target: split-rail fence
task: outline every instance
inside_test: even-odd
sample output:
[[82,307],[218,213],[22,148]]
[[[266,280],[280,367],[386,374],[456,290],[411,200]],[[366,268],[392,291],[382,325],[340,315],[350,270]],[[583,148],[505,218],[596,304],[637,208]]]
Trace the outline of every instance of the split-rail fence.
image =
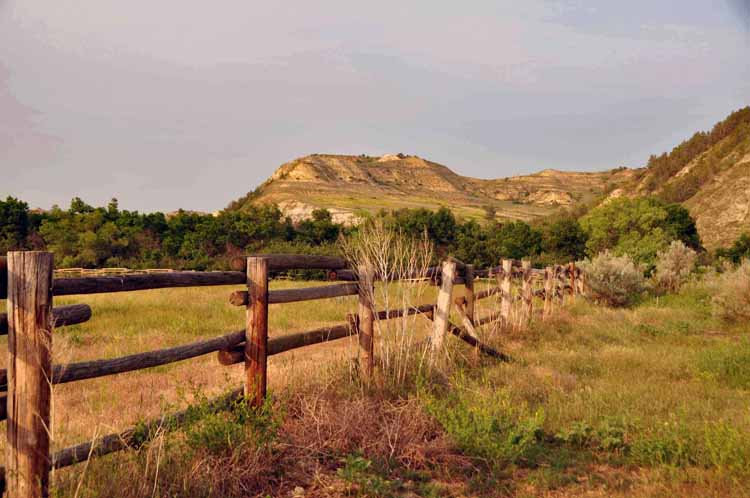
[[[547,317],[566,294],[573,298],[584,290],[583,274],[572,264],[533,270],[528,261],[503,260],[500,267],[477,270],[452,258],[420,275],[378,275],[365,264],[352,269],[343,258],[322,256],[266,255],[241,258],[246,271],[183,272],[179,271],[73,278],[53,278],[54,265],[52,252],[17,251],[0,258],[0,299],[7,298],[7,314],[0,313],[0,335],[8,335],[8,369],[0,371],[0,420],[7,419],[6,466],[0,469],[0,483],[11,498],[48,497],[50,471],[128,448],[138,447],[162,426],[179,424],[188,418],[190,409],[163,416],[128,430],[77,445],[50,454],[50,409],[52,385],[112,375],[162,365],[214,353],[221,365],[244,364],[245,374],[244,387],[211,402],[210,409],[221,410],[242,399],[257,407],[266,397],[268,357],[298,348],[351,336],[358,336],[360,371],[366,380],[374,371],[374,321],[420,314],[433,321],[429,344],[434,355],[440,352],[448,332],[485,354],[506,362],[511,358],[481,341],[475,328],[496,321],[510,327],[512,306],[520,306],[518,326],[531,321],[534,297],[543,299],[542,315]],[[107,293],[161,288],[218,285],[244,285],[246,290],[232,292],[228,299],[232,305],[247,307],[245,327],[225,335],[180,346],[109,359],[54,365],[51,360],[53,328],[88,321],[93,313],[86,304],[53,307],[53,296]],[[340,325],[268,338],[268,305],[356,295],[359,299],[356,313],[350,313]],[[378,280],[425,278],[440,286],[436,303],[395,310],[376,310],[373,289]],[[269,274],[289,270],[325,270],[335,284],[297,289],[269,290]],[[474,302],[499,295],[500,310],[479,318],[474,316]],[[475,293],[475,279],[492,279],[493,287]],[[453,298],[454,285],[465,285],[463,296]],[[451,322],[452,308],[460,319],[458,324]],[[512,282],[521,282],[519,291],[512,293]],[[543,282],[543,287],[534,290],[534,282]]]

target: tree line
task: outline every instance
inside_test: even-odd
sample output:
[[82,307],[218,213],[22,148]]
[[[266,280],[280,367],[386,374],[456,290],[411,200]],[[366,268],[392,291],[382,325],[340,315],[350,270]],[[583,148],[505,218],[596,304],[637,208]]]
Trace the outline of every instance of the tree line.
[[0,202],[0,253],[16,249],[45,249],[55,253],[57,267],[82,267],[86,268],[109,267],[195,269],[225,269],[230,258],[243,253],[265,251],[303,253],[330,253],[344,227],[333,223],[330,213],[324,210],[314,211],[310,219],[297,224],[284,217],[276,206],[262,206],[252,207],[242,212],[224,211],[215,216],[181,210],[169,215],[160,212],[144,213],[119,209],[117,200],[113,199],[106,207],[94,207],[77,198],[72,200],[68,209],[54,207],[48,211],[30,211],[26,202],[10,197]]
[[[105,207],[94,207],[75,197],[66,210],[56,206],[47,211],[30,210],[26,202],[10,197],[0,203],[0,253],[16,249],[50,250],[55,253],[57,267],[105,267],[203,269],[227,269],[230,259],[241,254],[278,252],[302,254],[338,254],[338,238],[355,233],[357,228],[334,223],[330,212],[324,209],[315,210],[309,219],[295,223],[273,205],[251,206],[240,211],[226,210],[214,215],[181,210],[169,215],[121,210],[115,198]],[[683,206],[652,197],[614,199],[580,215],[565,213],[530,223],[518,221],[480,223],[472,220],[459,220],[448,208],[381,211],[373,216],[395,230],[418,237],[426,234],[436,247],[435,259],[450,255],[481,267],[494,265],[502,258],[529,258],[538,265],[576,261],[608,250],[618,255],[627,254],[646,267],[653,267],[657,254],[675,240],[680,240],[690,247],[700,251],[701,244],[694,221]],[[716,255],[737,261],[750,253],[750,244],[747,234],[733,246],[717,251]]]

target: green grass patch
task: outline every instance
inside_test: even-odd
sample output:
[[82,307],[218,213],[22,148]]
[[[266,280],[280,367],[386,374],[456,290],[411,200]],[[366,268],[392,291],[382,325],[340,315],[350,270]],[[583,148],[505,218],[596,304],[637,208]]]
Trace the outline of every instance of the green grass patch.
[[727,343],[700,351],[697,355],[696,364],[699,371],[705,378],[730,388],[746,390],[750,389],[750,339],[745,338],[735,343]]

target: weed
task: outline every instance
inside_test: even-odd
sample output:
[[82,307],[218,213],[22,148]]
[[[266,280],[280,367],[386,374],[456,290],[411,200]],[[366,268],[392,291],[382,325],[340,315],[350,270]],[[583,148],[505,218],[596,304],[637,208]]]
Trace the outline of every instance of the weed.
[[400,480],[390,480],[383,477],[377,472],[372,462],[358,454],[351,454],[342,459],[343,466],[337,469],[337,474],[340,478],[354,486],[354,491],[356,496],[367,497],[394,497],[396,493],[403,485]]
[[630,446],[630,460],[641,465],[662,465],[678,467],[691,466],[699,463],[697,455],[697,442],[695,436],[682,421],[671,420],[653,429],[650,434],[635,439]]
[[556,434],[556,438],[561,441],[574,447],[599,449],[606,451],[614,451],[626,448],[625,437],[625,430],[622,424],[614,420],[608,419],[604,419],[597,429],[595,429],[585,422],[575,422],[569,429],[561,431]]
[[704,377],[731,388],[740,389],[750,389],[750,340],[746,339],[736,344],[725,344],[699,352],[696,363],[699,371]]
[[195,451],[206,451],[217,454],[229,451],[247,439],[259,448],[268,448],[274,441],[283,418],[283,411],[280,406],[273,403],[270,395],[261,407],[252,407],[244,397],[234,401],[228,411],[219,411],[210,409],[204,399],[191,415],[191,423],[185,430],[185,435],[188,447]]
[[485,460],[492,467],[498,469],[511,464],[517,464],[532,461],[542,450],[544,413],[541,409],[529,414],[523,407],[514,407],[507,389],[478,396],[468,391],[455,390],[442,397],[428,396],[425,401],[428,413],[436,418],[462,451]]

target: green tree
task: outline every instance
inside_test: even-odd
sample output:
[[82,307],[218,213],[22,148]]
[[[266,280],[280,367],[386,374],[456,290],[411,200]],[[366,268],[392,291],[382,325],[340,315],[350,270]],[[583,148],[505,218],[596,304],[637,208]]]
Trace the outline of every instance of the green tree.
[[31,225],[27,203],[21,201],[15,198],[8,196],[5,201],[0,200],[0,253],[4,253],[11,250],[24,248],[25,244]]
[[666,222],[668,227],[669,233],[673,240],[680,240],[687,246],[695,250],[701,250],[702,246],[699,234],[694,220],[687,209],[680,204],[672,203],[664,206],[667,212],[667,217]]
[[628,254],[638,263],[642,263],[652,268],[658,252],[664,250],[672,240],[681,240],[692,247],[696,244],[697,234],[693,220],[684,208],[668,204],[656,198],[618,198],[594,209],[580,220],[581,225],[588,236],[586,246],[588,254],[592,256],[609,249],[616,255]]
[[469,221],[459,226],[456,235],[456,239],[454,253],[456,257],[463,262],[474,265],[479,268],[497,264],[489,250],[487,241],[488,231],[475,221]]
[[401,209],[388,214],[379,215],[390,218],[390,225],[394,228],[406,234],[417,237],[422,236],[425,232],[430,239],[434,241],[437,246],[447,247],[454,243],[456,239],[458,224],[455,217],[451,211],[447,207],[442,207],[434,212],[424,208],[414,209]]
[[742,233],[739,237],[729,248],[721,248],[716,250],[716,256],[720,258],[727,258],[735,264],[740,264],[742,260],[750,258],[750,233]]
[[331,213],[325,209],[317,209],[312,212],[312,218],[301,222],[297,228],[298,233],[297,236],[300,240],[312,245],[317,245],[334,242],[338,238],[341,227],[333,222]]
[[503,258],[519,259],[534,255],[538,255],[541,251],[541,245],[542,237],[541,232],[533,228],[528,224],[522,221],[517,221],[502,224],[491,230],[488,238],[489,252],[493,261],[496,262]]
[[542,227],[542,240],[541,247],[543,252],[553,261],[561,262],[570,261],[577,261],[583,259],[586,254],[586,245],[588,238],[586,233],[583,229],[578,221],[573,218],[565,217],[554,220]]
[[95,209],[86,203],[79,197],[76,197],[71,200],[69,211],[72,214],[82,214],[91,212]]

